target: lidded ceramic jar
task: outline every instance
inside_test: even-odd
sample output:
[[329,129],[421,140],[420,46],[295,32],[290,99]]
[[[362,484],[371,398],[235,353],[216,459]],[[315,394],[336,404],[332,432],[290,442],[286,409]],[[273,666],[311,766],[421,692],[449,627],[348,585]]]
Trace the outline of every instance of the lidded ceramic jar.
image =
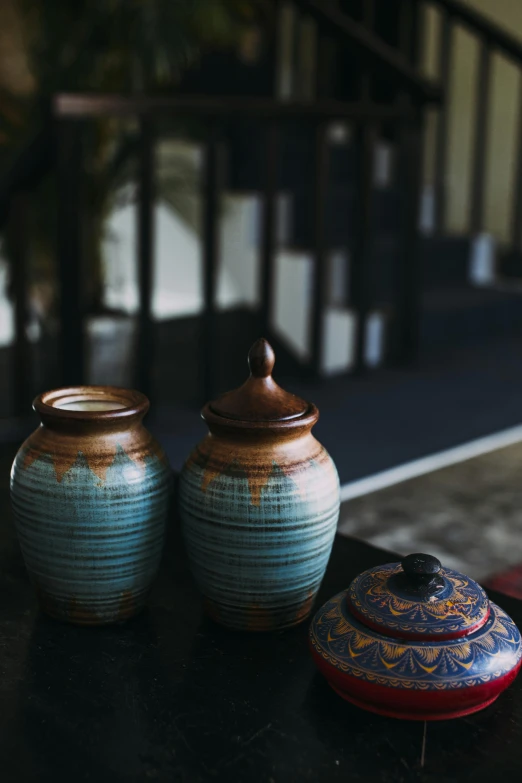
[[209,428],[209,433],[190,455],[181,473],[178,498],[181,521],[192,572],[203,595],[207,613],[223,625],[243,630],[270,630],[295,625],[308,616],[325,572],[335,534],[339,511],[339,481],[333,461],[311,433],[319,415],[317,408],[280,388],[273,379],[274,353],[265,339],[259,339],[249,352],[250,377],[241,387],[204,406],[202,416]]
[[158,569],[162,552],[172,473],[160,447],[143,425],[142,420],[149,407],[148,399],[139,392],[113,387],[81,386],[46,392],[35,399],[33,406],[41,419],[41,425],[23,444],[14,461],[11,474],[11,497],[18,536],[26,566],[43,610],[56,618],[84,625],[98,625],[126,619],[139,611],[144,605],[149,589]]
[[488,707],[516,677],[522,662],[521,636],[515,624],[503,610],[489,600],[483,588],[469,578],[451,569],[443,569],[439,561],[430,555],[411,554],[400,562],[376,567],[364,572],[354,579],[348,588],[331,599],[317,612],[311,624],[309,637],[312,654],[319,669],[339,695],[364,709],[398,718],[433,720],[463,716]]

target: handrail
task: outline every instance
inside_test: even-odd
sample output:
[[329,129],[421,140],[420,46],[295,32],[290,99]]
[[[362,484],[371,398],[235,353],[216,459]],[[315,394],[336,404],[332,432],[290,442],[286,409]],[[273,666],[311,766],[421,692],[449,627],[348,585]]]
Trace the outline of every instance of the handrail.
[[12,164],[2,175],[0,182],[0,227],[5,221],[9,207],[9,203],[13,193],[31,186],[34,182],[39,180],[52,166],[54,158],[54,144],[51,123],[47,123],[20,151],[17,157]]
[[[387,121],[397,119],[414,121],[416,115],[413,109],[406,105],[369,105],[359,102],[321,101],[317,102],[295,101],[281,101],[273,99],[252,99],[248,97],[165,96],[128,96],[116,94],[62,93],[55,96],[52,102],[52,112],[57,119],[75,119],[109,116],[174,116],[186,113],[198,116],[226,117],[238,115],[271,119],[287,120],[308,118],[317,120],[350,118],[355,121],[362,120]],[[4,224],[7,217],[10,200],[14,193],[29,187],[52,167],[55,155],[52,121],[48,121],[43,127],[20,152],[10,168],[3,172],[0,184],[0,227]]]
[[362,54],[372,58],[389,76],[393,77],[406,87],[418,98],[424,102],[439,103],[443,98],[443,91],[437,83],[420,75],[394,47],[384,42],[363,24],[354,20],[337,8],[330,5],[325,5],[324,0],[294,0],[299,8],[308,13],[322,26],[327,28],[332,32],[347,39]]
[[[500,26],[486,18],[483,14],[457,0],[430,0],[433,4],[442,7],[452,17],[458,20],[481,35],[487,41],[488,45],[501,49],[503,53],[522,63],[522,43],[514,36],[507,32]],[[419,5],[423,0],[416,0]]]
[[286,101],[271,99],[254,99],[247,97],[216,97],[176,95],[162,96],[134,95],[130,96],[106,93],[62,93],[55,96],[53,102],[53,109],[55,116],[63,118],[81,118],[105,116],[162,116],[172,116],[188,113],[199,116],[227,117],[236,115],[261,117],[284,120],[310,118],[319,120],[341,118],[384,120],[416,116],[414,110],[405,105],[367,104],[361,101],[349,102],[330,100],[308,101]]

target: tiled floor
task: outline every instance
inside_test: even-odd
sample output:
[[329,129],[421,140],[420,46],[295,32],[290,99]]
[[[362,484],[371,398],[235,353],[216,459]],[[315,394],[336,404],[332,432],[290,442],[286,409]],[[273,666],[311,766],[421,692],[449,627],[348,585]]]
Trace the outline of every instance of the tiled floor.
[[404,554],[411,552],[426,552],[437,556],[446,566],[456,568],[479,580],[484,579],[522,561],[522,444],[517,444],[344,503],[341,510],[340,531],[355,536],[375,545]]

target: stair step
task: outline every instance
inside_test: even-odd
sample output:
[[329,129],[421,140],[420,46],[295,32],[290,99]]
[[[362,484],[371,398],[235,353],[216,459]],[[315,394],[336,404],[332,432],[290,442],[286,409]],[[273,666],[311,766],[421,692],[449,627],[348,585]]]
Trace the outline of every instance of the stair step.
[[422,272],[422,283],[425,288],[439,288],[445,286],[450,287],[458,285],[465,285],[469,279],[469,273],[471,246],[472,240],[468,237],[444,237],[434,236],[422,238],[420,242],[420,261]]
[[518,250],[510,250],[508,251],[500,252],[497,265],[497,271],[499,275],[510,278],[518,278],[522,279],[522,252]]
[[522,292],[479,288],[435,289],[424,293],[422,300],[422,313],[420,333],[421,348],[426,349],[440,347],[456,342],[462,343],[474,341],[494,335],[508,334],[522,328]]

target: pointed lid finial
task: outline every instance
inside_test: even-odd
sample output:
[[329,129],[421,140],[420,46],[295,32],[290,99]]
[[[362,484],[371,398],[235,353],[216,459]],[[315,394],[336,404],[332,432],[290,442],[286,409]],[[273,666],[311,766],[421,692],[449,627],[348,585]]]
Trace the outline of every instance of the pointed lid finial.
[[215,413],[229,419],[245,421],[261,421],[272,422],[293,419],[306,414],[309,408],[309,404],[300,398],[282,389],[271,377],[275,362],[275,353],[266,339],[260,338],[252,346],[248,355],[248,362],[250,370],[250,377],[237,389],[224,394],[216,400],[210,403],[210,409]]
[[249,351],[248,358],[248,363],[251,375],[257,378],[266,378],[272,375],[275,362],[275,354],[271,346],[265,338],[259,338],[252,346]]

